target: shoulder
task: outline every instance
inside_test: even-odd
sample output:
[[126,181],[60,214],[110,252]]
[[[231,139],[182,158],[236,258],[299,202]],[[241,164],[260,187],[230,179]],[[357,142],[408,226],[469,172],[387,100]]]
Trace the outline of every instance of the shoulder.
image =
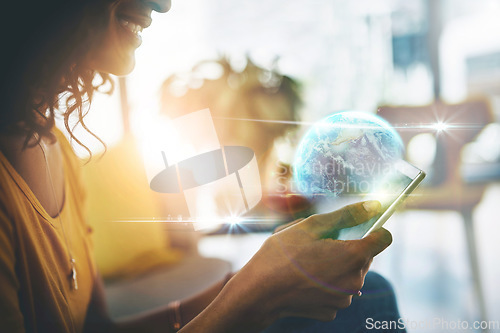
[[7,248],[13,242],[15,229],[14,222],[16,215],[16,208],[22,200],[22,193],[17,184],[13,178],[5,157],[0,151],[0,245],[0,259],[2,261]]
[[23,193],[21,177],[7,157],[9,152],[2,148],[0,151],[0,227],[5,230],[11,230],[13,226],[11,222],[15,214],[15,208],[22,199]]
[[64,133],[57,128],[53,128],[53,133],[57,140],[59,144],[65,162],[69,163],[69,167],[73,169],[78,170],[82,164],[82,162],[76,155],[70,143]]
[[80,183],[81,174],[81,170],[84,163],[75,153],[68,139],[62,131],[54,127],[53,133],[58,141],[60,147],[64,165],[64,171],[66,174],[66,180],[69,180],[70,183]]

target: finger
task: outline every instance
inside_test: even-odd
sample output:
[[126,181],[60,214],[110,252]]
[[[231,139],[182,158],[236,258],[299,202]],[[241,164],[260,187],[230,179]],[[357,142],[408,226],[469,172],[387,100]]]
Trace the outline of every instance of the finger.
[[301,218],[296,220],[280,226],[275,229],[273,233],[274,234],[278,233],[279,232],[304,220],[305,219]]
[[360,202],[346,206],[336,211],[324,214],[320,214],[314,215],[312,219],[307,219],[307,225],[314,231],[320,234],[331,232],[334,229],[338,230],[345,228],[352,227],[365,222],[376,215],[380,211],[381,203],[375,200]]
[[365,253],[372,257],[377,255],[389,246],[392,242],[392,236],[390,232],[383,228],[379,228],[362,239],[349,241],[357,247],[360,253]]

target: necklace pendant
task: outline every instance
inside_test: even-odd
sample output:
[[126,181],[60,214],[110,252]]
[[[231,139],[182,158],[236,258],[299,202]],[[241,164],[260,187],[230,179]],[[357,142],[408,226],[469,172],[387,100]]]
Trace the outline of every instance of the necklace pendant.
[[77,274],[75,264],[75,259],[71,259],[71,264],[72,270],[71,268],[72,289],[77,290],[78,290]]

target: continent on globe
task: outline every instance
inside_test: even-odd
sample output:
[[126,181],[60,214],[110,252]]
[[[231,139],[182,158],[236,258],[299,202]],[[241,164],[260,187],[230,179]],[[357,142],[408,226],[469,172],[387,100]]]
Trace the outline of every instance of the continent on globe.
[[395,162],[402,158],[403,148],[402,140],[396,131],[383,119],[370,113],[355,111],[343,111],[329,116],[314,125],[303,137],[298,147],[293,167],[295,185],[300,192],[308,197],[325,196],[337,196],[353,194],[369,193],[386,174],[392,171]]

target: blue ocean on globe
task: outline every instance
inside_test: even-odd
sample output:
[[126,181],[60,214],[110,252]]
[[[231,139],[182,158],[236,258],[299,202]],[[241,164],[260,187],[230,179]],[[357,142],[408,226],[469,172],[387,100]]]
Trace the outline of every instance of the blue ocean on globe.
[[401,158],[403,153],[403,146],[401,138],[391,125],[381,118],[370,113],[355,111],[343,111],[331,115],[316,123],[305,135],[298,146],[293,167],[294,180],[296,189],[303,194],[309,197],[326,196],[338,197],[343,195],[369,193],[376,185],[377,181],[393,168],[395,162]]

